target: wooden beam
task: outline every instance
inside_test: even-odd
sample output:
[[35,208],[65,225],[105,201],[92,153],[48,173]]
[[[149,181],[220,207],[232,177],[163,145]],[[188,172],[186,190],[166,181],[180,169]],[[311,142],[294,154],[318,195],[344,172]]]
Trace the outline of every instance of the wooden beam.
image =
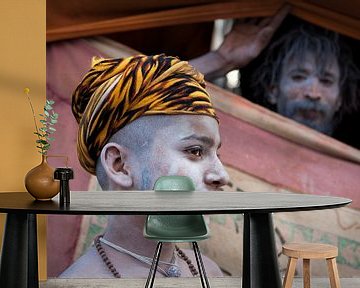
[[353,38],[359,40],[360,40],[360,22],[359,18],[355,19],[348,16],[322,7],[308,2],[309,1],[289,0],[288,1],[293,7],[291,11],[291,14],[309,22],[314,24],[339,33]]
[[264,17],[273,15],[285,2],[290,3],[293,7],[291,14],[309,22],[337,32],[356,39],[360,39],[360,20],[316,5],[305,1],[292,0],[284,1],[278,0],[262,1],[241,0],[243,1],[220,3],[201,5],[155,12],[100,21],[49,29],[47,31],[47,42],[91,36],[104,35],[112,33],[167,26],[212,21],[216,19],[244,18],[249,17]]
[[268,1],[264,0],[255,1],[249,0],[241,0],[243,1],[219,3],[204,5],[200,5],[183,8],[166,10],[158,12],[148,13],[139,15],[123,17],[108,20],[56,28],[47,30],[47,42],[68,39],[107,34],[111,33],[167,26],[212,21],[216,19],[242,18],[247,17],[261,17],[273,15],[280,7],[283,1],[277,0],[272,0]]

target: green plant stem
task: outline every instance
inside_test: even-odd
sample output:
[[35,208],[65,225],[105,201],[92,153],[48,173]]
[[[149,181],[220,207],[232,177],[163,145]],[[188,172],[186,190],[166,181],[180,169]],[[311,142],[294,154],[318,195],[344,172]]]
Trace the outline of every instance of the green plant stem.
[[[28,99],[32,112],[35,126],[36,130],[38,139],[41,140],[40,136],[38,134],[40,134],[39,131],[36,120],[36,118],[33,106],[31,100],[29,96],[29,93],[26,93]],[[43,148],[41,148],[41,152],[43,155]]]

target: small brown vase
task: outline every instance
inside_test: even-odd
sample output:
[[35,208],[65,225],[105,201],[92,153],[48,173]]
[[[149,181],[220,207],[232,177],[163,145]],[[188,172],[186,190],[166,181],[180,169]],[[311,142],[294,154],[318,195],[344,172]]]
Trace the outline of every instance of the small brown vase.
[[35,199],[43,201],[49,200],[60,192],[60,184],[58,180],[54,180],[54,169],[48,164],[47,159],[48,155],[42,155],[42,162],[37,166],[32,169],[26,174],[25,179],[25,186],[27,190]]

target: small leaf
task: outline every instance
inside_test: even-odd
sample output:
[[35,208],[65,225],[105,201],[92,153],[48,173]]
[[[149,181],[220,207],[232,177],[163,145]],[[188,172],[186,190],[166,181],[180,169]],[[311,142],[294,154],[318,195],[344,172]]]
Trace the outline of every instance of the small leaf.
[[55,132],[57,130],[53,127],[49,127],[49,130]]
[[42,139],[38,139],[37,141],[36,139],[36,143],[42,144],[43,145],[47,144],[47,141]]
[[49,111],[53,109],[51,105],[46,104],[44,107],[45,111]]
[[52,124],[56,124],[58,121],[55,119],[50,119],[50,123]]
[[47,140],[50,141],[54,141],[56,139],[53,137],[47,137]]
[[49,100],[48,98],[47,102],[51,105],[52,105],[56,102],[53,100]]
[[44,113],[48,118],[50,116],[49,112],[45,110],[44,109]]

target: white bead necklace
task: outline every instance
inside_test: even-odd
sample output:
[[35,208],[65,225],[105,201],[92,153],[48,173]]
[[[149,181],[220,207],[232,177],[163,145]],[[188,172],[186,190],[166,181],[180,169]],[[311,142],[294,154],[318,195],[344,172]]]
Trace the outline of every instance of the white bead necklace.
[[[113,243],[107,240],[100,236],[99,241],[119,252],[126,254],[136,259],[141,262],[146,264],[151,265],[153,259],[142,255],[137,254],[124,248]],[[159,260],[159,263],[169,266],[167,269],[163,269],[159,265],[157,269],[163,274],[167,277],[180,277],[181,275],[181,271],[180,266],[176,264],[177,260],[177,259],[176,255],[174,250],[174,253],[171,262],[168,262]]]

